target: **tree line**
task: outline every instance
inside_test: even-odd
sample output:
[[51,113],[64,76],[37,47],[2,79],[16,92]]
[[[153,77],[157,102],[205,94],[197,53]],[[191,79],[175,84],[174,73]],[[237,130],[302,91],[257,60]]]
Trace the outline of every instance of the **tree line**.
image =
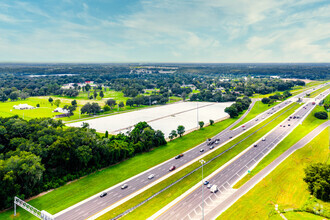
[[111,165],[133,156],[138,153],[149,151],[153,148],[166,144],[164,135],[160,130],[155,130],[145,122],[141,122],[134,126],[132,130],[126,134],[100,136],[94,129],[90,129],[87,123],[81,128],[67,127],[59,120],[54,120],[49,118],[25,120],[16,116],[5,118],[0,117],[0,210],[12,206],[14,196],[18,196],[25,199],[47,190],[58,187],[69,181],[73,180],[90,173],[98,169]]

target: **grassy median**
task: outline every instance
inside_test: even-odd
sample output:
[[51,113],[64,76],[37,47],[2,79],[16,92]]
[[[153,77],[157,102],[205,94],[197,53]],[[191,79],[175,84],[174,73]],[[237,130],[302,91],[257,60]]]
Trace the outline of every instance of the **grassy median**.
[[[304,168],[311,163],[322,162],[327,162],[329,159],[329,147],[328,143],[329,137],[328,129],[325,130],[304,147],[296,151],[284,161],[266,177],[247,193],[243,196],[227,210],[218,217],[219,220],[230,219],[282,219],[279,215],[275,213],[274,205],[278,204],[280,210],[287,209],[301,209],[302,211],[307,208],[313,209],[317,203],[323,206],[324,212],[330,213],[330,204],[319,200],[311,196],[307,189],[307,184],[303,181],[304,173]],[[318,216],[304,212],[288,212],[283,214],[289,219],[322,219]]]
[[326,85],[328,86],[322,87],[322,88],[315,91],[311,93],[309,97],[312,98],[314,98],[323,92],[330,88],[330,85]]
[[[144,171],[175,156],[180,153],[188,150],[205,141],[206,137],[211,137],[219,133],[237,120],[239,118],[233,119],[230,118],[199,130],[190,133],[180,138],[175,139],[164,146],[159,147],[147,153],[139,154],[132,158],[101,170],[68,184],[54,190],[29,202],[32,205],[41,210],[45,210],[50,213],[54,214],[75,204],[110,187]],[[21,209],[18,210],[20,216],[14,219],[34,219],[32,215]],[[14,213],[12,209],[8,211],[0,213],[0,219],[10,219],[10,216]]]
[[[217,149],[212,153],[204,157],[204,161],[208,161],[215,156],[225,151],[237,143],[245,139],[245,140],[237,145],[236,146],[208,164],[204,166],[204,176],[207,176],[223,165],[272,129],[295,111],[300,105],[294,103],[273,115],[268,119],[248,131],[237,138],[229,142],[220,148]],[[127,215],[122,218],[124,219],[146,219],[196,184],[200,180],[201,174],[201,170],[199,170],[194,173],[160,194],[151,200]],[[110,219],[125,211],[125,210],[138,204],[165,187],[193,170],[201,164],[196,162],[149,189],[100,217],[99,219]]]
[[232,128],[232,130],[240,126],[249,121],[258,115],[274,106],[280,103],[278,102],[271,105],[265,104],[264,105],[261,101],[257,101],[254,105],[250,112],[248,114],[242,121]]
[[282,141],[265,157],[258,164],[253,170],[239,181],[233,188],[238,188],[240,187],[255,175],[269,164],[284,152],[313,130],[318,126],[324,122],[326,121],[324,120],[318,119],[314,117],[314,113],[319,111],[323,109],[324,108],[320,106],[316,106],[313,110],[306,118],[303,122],[302,125],[298,125],[286,138]]

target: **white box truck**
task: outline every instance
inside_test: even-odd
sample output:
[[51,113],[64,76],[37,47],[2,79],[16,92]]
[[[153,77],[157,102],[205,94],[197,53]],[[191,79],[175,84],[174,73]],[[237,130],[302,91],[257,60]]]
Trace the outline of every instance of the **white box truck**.
[[218,190],[217,185],[213,185],[210,190],[212,194],[213,193],[216,193]]

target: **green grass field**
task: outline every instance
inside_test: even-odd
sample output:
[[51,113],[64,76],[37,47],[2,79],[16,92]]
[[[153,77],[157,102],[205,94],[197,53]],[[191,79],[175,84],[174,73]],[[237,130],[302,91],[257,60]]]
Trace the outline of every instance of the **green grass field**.
[[240,126],[249,121],[253,118],[260,114],[261,113],[278,104],[279,102],[273,104],[269,106],[267,105],[269,104],[264,104],[260,101],[257,101],[251,110],[248,114],[242,121],[232,128],[233,129],[234,129]]
[[[178,138],[170,142],[165,146],[159,147],[147,153],[139,154],[134,157],[115,165],[94,173],[57,189],[47,194],[32,200],[29,203],[37,208],[41,210],[45,210],[50,213],[54,214],[85,199],[133,176],[169,159],[170,158],[195,146],[205,141],[207,137],[212,137],[223,130],[238,119],[230,118],[199,130],[190,133],[180,138]],[[23,220],[33,218],[31,215],[19,208],[20,217],[14,218],[17,219]],[[10,219],[10,217],[13,213],[13,209],[0,214],[0,219]]]
[[[279,215],[274,213],[274,205],[278,204],[280,210],[292,208],[296,209],[305,206],[313,207],[317,202],[323,205],[324,209],[330,210],[330,203],[326,203],[318,200],[315,203],[307,190],[307,184],[303,181],[304,173],[304,168],[311,163],[322,162],[326,162],[329,158],[329,142],[323,140],[329,140],[329,131],[326,129],[312,141],[302,148],[298,150],[291,155],[266,177],[247,193],[243,196],[227,210],[223,214],[218,217],[219,220],[230,219],[282,219]],[[283,214],[290,220],[301,219],[322,219],[317,216],[308,213],[294,212],[288,212]]]
[[[224,151],[233,145],[246,137],[256,131],[253,135],[236,146],[232,149],[210,163],[204,166],[204,175],[207,176],[245,149],[269,131],[300,106],[297,104],[291,104],[290,106],[282,110],[242,135],[226,144],[209,155],[205,156],[203,160],[208,161],[216,155]],[[122,218],[124,219],[146,219],[163,207],[186,191],[200,181],[201,171],[199,170],[154,198],[150,201],[127,215]],[[200,165],[201,163],[197,162],[170,177],[121,205],[102,216],[98,219],[109,219],[114,217],[131,207],[137,204],[162,189],[166,186],[188,173]],[[289,110],[259,131],[257,130],[282,113],[287,110]]]
[[324,110],[322,106],[316,106],[313,110],[306,118],[301,125],[299,125],[282,141],[265,157],[263,158],[253,170],[239,181],[233,188],[238,188],[248,181],[250,179],[274,160],[289,148],[314,129],[325,121],[325,120],[318,119],[314,117],[315,112],[317,112],[321,110]]
[[[74,112],[74,116],[61,118],[61,120],[66,122],[80,120],[93,119],[97,117],[104,117],[113,114],[123,113],[128,111],[132,111],[145,108],[150,106],[142,105],[138,107],[134,106],[133,107],[127,106],[120,108],[115,108],[107,112],[97,114],[96,116],[91,116],[87,114],[79,114],[80,108],[87,103],[91,103],[95,102],[99,104],[102,108],[105,104],[106,99],[102,99],[91,100],[80,97],[80,99],[66,97],[48,96],[44,96],[40,97],[29,97],[28,99],[24,100],[1,102],[0,105],[0,117],[8,117],[12,116],[17,115],[27,120],[34,118],[49,117],[53,118],[60,113],[54,113],[53,111],[56,107],[55,105],[51,105],[48,101],[49,97],[51,97],[55,100],[58,99],[62,101],[59,107],[63,107],[66,105],[70,105],[72,100],[77,99],[77,108]],[[37,104],[40,104],[40,108],[33,109],[29,110],[16,110],[12,107],[19,104],[28,104],[32,106],[36,107]],[[119,98],[116,100],[118,104],[120,99],[121,100],[127,99],[127,97],[119,97],[121,92],[107,91],[109,93],[117,94]],[[173,103],[182,100],[181,98],[173,96],[174,97],[170,97],[170,102],[168,103]],[[113,98],[117,98],[114,95]]]

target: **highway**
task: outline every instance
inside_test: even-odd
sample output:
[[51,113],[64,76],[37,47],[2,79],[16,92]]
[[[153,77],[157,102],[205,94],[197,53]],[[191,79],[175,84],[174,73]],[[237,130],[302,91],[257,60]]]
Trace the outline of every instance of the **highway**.
[[[241,177],[247,173],[247,171],[258,163],[264,155],[268,154],[295,126],[297,126],[314,107],[311,103],[307,103],[291,116],[278,126],[265,136],[265,140],[260,140],[246,152],[221,170],[208,180],[212,184],[217,185],[219,190],[217,193],[211,193],[207,186],[203,185],[192,192],[161,214],[157,219],[161,220],[174,219],[201,219],[202,207],[203,207],[202,200],[202,191],[201,187],[203,187],[205,193],[204,200],[208,204],[215,204],[222,201],[225,197],[220,194],[230,194],[232,191],[232,187],[236,181],[238,181]],[[330,89],[317,96],[318,100],[330,93]]]
[[327,121],[316,128],[295,144],[277,158],[271,163],[259,172],[241,187],[225,200],[211,210],[205,217],[205,219],[214,219],[218,216],[228,208],[236,201],[253,187],[273,170],[282,162],[289,156],[298,149],[303,147],[311,141],[319,134],[325,129],[330,126],[330,121]]
[[[181,167],[212,150],[214,149],[210,149],[206,142],[203,143],[184,153],[184,156],[179,159],[175,159],[173,158],[161,164],[156,166],[148,171],[137,175],[132,178],[106,190],[107,196],[101,198],[99,195],[95,195],[73,206],[54,215],[56,220],[69,219],[75,220],[76,219],[85,219],[90,217],[110,206],[120,201],[142,189],[161,178],[171,176],[174,172],[168,171],[171,166]],[[229,129],[241,121],[243,117],[231,126],[212,138],[211,140],[220,139],[219,143],[213,145],[216,147],[243,133],[253,126],[259,123],[272,115],[272,114],[289,105],[293,101],[285,101],[259,115],[245,124],[245,127],[239,127],[233,130]],[[299,98],[314,90],[310,89],[294,97]],[[129,186],[122,190],[120,186],[125,183]],[[154,178],[148,179],[149,174],[154,174]],[[316,89],[320,88],[325,85],[320,85]],[[200,152],[200,148],[205,151]],[[112,179],[117,177],[108,177]]]

